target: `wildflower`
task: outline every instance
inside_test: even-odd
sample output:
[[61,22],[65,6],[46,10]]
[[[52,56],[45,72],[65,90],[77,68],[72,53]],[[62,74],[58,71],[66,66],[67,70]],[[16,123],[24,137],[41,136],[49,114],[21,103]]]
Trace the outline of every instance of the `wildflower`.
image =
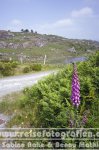
[[71,100],[73,105],[77,107],[80,105],[80,85],[78,76],[77,71],[76,64],[74,64],[73,69],[72,83],[72,89]]
[[84,124],[86,124],[88,120],[87,115],[86,117],[86,113],[83,117],[82,122]]
[[71,118],[69,121],[70,127],[71,129],[74,125],[74,122]]
[[88,116],[90,112],[89,110],[86,110],[83,115],[82,122],[84,124],[86,124],[88,120]]

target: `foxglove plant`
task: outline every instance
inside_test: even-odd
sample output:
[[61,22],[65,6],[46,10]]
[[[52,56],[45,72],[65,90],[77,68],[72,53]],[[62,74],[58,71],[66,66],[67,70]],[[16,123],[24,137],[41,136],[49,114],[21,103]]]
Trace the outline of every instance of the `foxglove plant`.
[[73,69],[72,83],[71,99],[72,103],[72,104],[78,108],[78,107],[80,104],[80,87],[79,78],[78,77],[76,64],[74,64]]

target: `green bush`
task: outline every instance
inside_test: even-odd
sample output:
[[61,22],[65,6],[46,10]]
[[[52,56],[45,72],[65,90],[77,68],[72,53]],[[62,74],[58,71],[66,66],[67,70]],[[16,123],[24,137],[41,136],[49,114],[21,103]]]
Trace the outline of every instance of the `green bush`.
[[23,73],[27,73],[30,72],[30,67],[26,66],[25,68],[24,66]]
[[10,63],[0,63],[0,71],[1,75],[5,76],[9,76],[14,74],[14,70],[11,65]]
[[[71,93],[71,89],[72,69],[72,65],[66,65],[66,67],[65,68],[54,75],[50,75],[50,76],[45,78],[45,80],[40,81],[35,85],[30,88],[28,88],[24,89],[24,98],[20,101],[19,105],[20,109],[20,114],[16,115],[15,120],[19,119],[19,115],[21,116],[21,120],[23,120],[24,124],[24,125],[28,124],[28,127],[33,127],[38,128],[42,127],[47,128],[52,128],[50,127],[57,128],[66,128],[70,127],[70,119],[74,117],[75,115],[74,107],[73,107],[70,99]],[[90,60],[86,62],[77,63],[78,75],[79,75],[81,91],[81,103],[77,111],[79,115],[79,118],[82,119],[84,112],[88,111],[88,120],[85,126],[86,127],[91,128],[89,127],[98,128],[99,124],[99,85],[98,87],[99,81],[99,69],[96,64],[94,66],[92,60]],[[98,53],[93,56],[95,61],[96,58],[99,53]],[[19,125],[21,124],[21,121],[18,121]],[[26,121],[25,116],[27,116],[27,120]]]
[[40,64],[33,64],[30,66],[31,70],[36,71],[41,71],[42,67],[42,65]]
[[16,68],[17,67],[19,63],[16,61],[12,61],[11,63],[11,67],[14,68]]
[[7,76],[14,75],[14,71],[18,64],[17,62],[13,61],[9,62],[11,61],[4,61],[0,62],[0,74],[3,76]]
[[99,52],[98,50],[94,56],[92,54],[89,59],[92,65],[92,66],[99,67]]

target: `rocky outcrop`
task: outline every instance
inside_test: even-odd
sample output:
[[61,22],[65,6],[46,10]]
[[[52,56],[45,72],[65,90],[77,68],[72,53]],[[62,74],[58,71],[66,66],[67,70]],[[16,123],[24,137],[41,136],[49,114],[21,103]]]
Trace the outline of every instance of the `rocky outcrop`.
[[7,48],[14,49],[23,48],[23,45],[20,43],[9,43],[7,46]]
[[70,52],[76,53],[76,51],[74,47],[70,48],[67,50]]
[[6,48],[7,47],[7,43],[3,41],[0,41],[0,48]]
[[46,45],[48,43],[46,41],[40,40],[36,40],[35,42],[35,46],[40,47],[42,47]]
[[[49,44],[50,44],[54,45],[52,44],[58,45],[56,46],[55,50],[57,53],[57,49],[61,49],[57,47],[59,45],[64,45],[62,46],[66,45],[66,51],[73,53],[76,53],[77,50],[78,52],[77,45],[81,47],[86,47],[86,49],[91,49],[92,51],[93,47],[95,49],[99,49],[99,42],[96,41],[86,40],[69,39],[57,36],[51,35],[43,35],[36,33],[38,34],[31,34],[30,32],[26,33],[18,32],[12,32],[8,31],[0,30],[0,48],[3,49],[3,48],[6,49],[6,48],[9,49],[16,49],[14,50],[21,49],[27,49],[35,47],[40,47],[40,48],[45,46]],[[54,48],[53,46],[52,49]],[[76,50],[75,48],[76,46]],[[64,49],[65,51],[65,48]]]
[[10,32],[2,30],[0,32],[0,39],[8,39],[14,37],[14,34]]
[[[40,35],[41,36],[37,36],[35,37],[36,36],[31,36],[31,34],[26,36],[26,34],[23,34],[23,35],[20,33],[16,34],[15,32],[14,34],[10,32],[1,30],[0,33],[0,48],[16,49],[23,48],[21,49],[27,48],[31,48],[36,46],[37,47],[42,47],[46,45],[47,43],[47,39]],[[18,35],[20,36],[17,36]]]

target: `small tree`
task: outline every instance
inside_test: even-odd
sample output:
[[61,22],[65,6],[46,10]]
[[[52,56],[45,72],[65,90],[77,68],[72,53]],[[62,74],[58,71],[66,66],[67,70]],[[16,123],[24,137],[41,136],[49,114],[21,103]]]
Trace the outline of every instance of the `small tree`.
[[31,28],[31,33],[33,33],[33,30]]
[[29,30],[27,29],[25,29],[25,32],[29,32]]
[[21,32],[24,32],[24,29],[21,29]]
[[35,31],[35,34],[37,34],[37,31]]

